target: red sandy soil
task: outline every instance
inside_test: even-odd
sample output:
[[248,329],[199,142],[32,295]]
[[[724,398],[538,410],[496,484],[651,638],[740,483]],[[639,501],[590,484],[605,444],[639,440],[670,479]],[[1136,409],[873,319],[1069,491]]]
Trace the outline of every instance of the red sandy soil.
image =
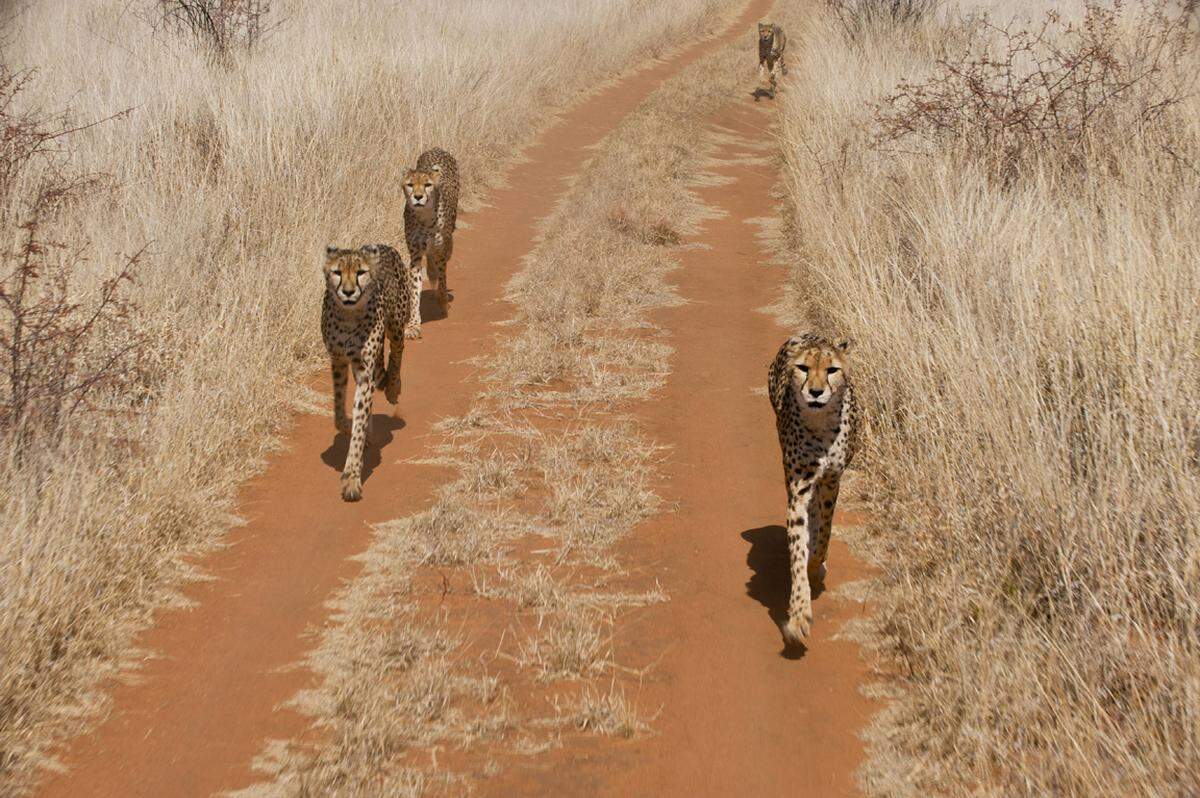
[[[662,314],[678,348],[667,396],[644,411],[654,435],[676,446],[666,490],[681,510],[641,531],[623,554],[658,571],[673,602],[641,613],[621,638],[627,651],[667,651],[638,698],[643,705],[664,707],[650,739],[591,749],[586,759],[569,747],[547,756],[547,763],[571,755],[575,764],[566,781],[524,767],[509,773],[529,778],[508,793],[561,792],[627,794],[841,794],[849,791],[860,748],[853,735],[868,711],[855,689],[864,672],[853,647],[827,638],[857,608],[843,602],[819,601],[813,649],[799,662],[781,658],[775,616],[786,596],[786,562],[779,526],[784,498],[767,399],[749,392],[765,380],[765,365],[784,333],[756,309],[772,300],[779,277],[761,266],[762,255],[743,217],[769,214],[770,169],[760,166],[737,172],[739,182],[704,193],[733,216],[709,224],[703,239],[716,249],[689,253],[680,287],[693,304]],[[431,320],[405,354],[404,393],[393,413],[379,395],[362,503],[342,503],[337,480],[347,445],[327,414],[300,416],[283,452],[242,493],[239,513],[249,521],[228,537],[229,546],[197,563],[213,579],[188,586],[194,608],[168,611],[136,643],[152,653],[133,681],[112,685],[112,710],[103,722],[62,751],[67,773],[47,775],[43,796],[205,796],[256,782],[250,763],[269,738],[292,738],[305,729],[305,718],[278,705],[312,682],[312,675],[296,666],[312,643],[306,632],[328,621],[324,601],[360,568],[351,558],[367,548],[370,525],[427,508],[444,471],[407,462],[423,455],[432,422],[468,410],[473,369],[463,361],[490,349],[495,323],[509,316],[501,290],[532,246],[536,229],[599,140],[666,78],[713,48],[711,40],[622,80],[575,106],[530,147],[523,162],[458,237],[450,273],[456,296],[449,318]],[[715,121],[761,143],[766,120],[746,100]],[[745,36],[771,3],[754,0],[720,41]],[[843,547],[832,552],[831,585],[858,573]]]

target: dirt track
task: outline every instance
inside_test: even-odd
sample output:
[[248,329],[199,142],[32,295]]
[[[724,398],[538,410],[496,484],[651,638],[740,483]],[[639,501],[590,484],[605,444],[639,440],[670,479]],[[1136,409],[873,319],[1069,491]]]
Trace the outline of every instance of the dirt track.
[[[774,171],[769,159],[770,105],[744,96],[706,121],[720,141],[714,172],[731,182],[699,191],[706,204],[725,213],[708,223],[674,279],[688,304],[662,312],[655,320],[669,331],[674,352],[666,392],[638,411],[653,439],[671,446],[664,497],[679,509],[647,523],[624,545],[621,559],[655,575],[672,600],[622,622],[616,660],[634,666],[651,666],[636,702],[647,712],[662,708],[650,739],[618,744],[579,740],[487,785],[488,795],[838,796],[859,794],[853,776],[863,754],[858,735],[872,708],[858,690],[868,676],[854,644],[830,639],[846,620],[864,611],[858,604],[827,595],[815,603],[815,640],[798,660],[784,656],[777,626],[785,617],[790,582],[783,520],[785,496],[772,412],[764,393],[767,365],[787,333],[763,309],[777,300],[783,273],[769,265],[751,220],[772,215]],[[866,576],[843,542],[834,539],[829,560],[829,588]],[[856,522],[852,514],[837,513],[835,527]]]
[[[620,634],[619,658],[631,662],[665,651],[637,700],[644,706],[663,707],[652,738],[628,743],[567,747],[507,773],[487,786],[496,794],[849,794],[861,749],[854,735],[869,708],[857,691],[864,672],[854,647],[828,638],[857,607],[835,600],[817,601],[816,642],[800,662],[783,658],[773,620],[787,598],[787,570],[782,528],[783,494],[769,405],[754,389],[765,381],[765,366],[785,332],[758,310],[774,298],[779,284],[745,219],[771,214],[769,165],[721,167],[737,182],[703,191],[706,201],[731,215],[708,223],[701,240],[712,248],[688,252],[677,282],[690,304],[661,314],[676,349],[667,394],[641,412],[655,438],[674,446],[664,491],[681,509],[647,526],[626,546],[625,559],[658,571],[672,602],[640,613]],[[324,599],[359,567],[350,558],[367,547],[369,524],[418,511],[430,503],[440,472],[404,461],[421,456],[432,422],[467,409],[472,368],[462,362],[490,346],[495,323],[510,315],[498,297],[532,243],[536,227],[597,142],[663,80],[713,46],[706,43],[607,88],[569,113],[525,153],[528,159],[459,236],[450,277],[457,296],[449,319],[434,320],[405,354],[403,395],[394,415],[377,415],[362,503],[345,505],[338,498],[338,472],[346,447],[327,414],[300,417],[284,453],[243,493],[240,510],[249,522],[230,536],[230,546],[200,564],[214,579],[187,590],[195,609],[169,612],[138,642],[161,655],[142,668],[137,684],[116,686],[112,716],[65,752],[69,773],[50,779],[41,794],[49,796],[202,796],[252,783],[250,764],[266,739],[294,736],[305,727],[302,717],[276,707],[308,683],[309,675],[292,667],[310,646],[304,632],[325,619]],[[767,142],[768,110],[746,96],[709,121],[736,134],[719,157],[736,158]],[[831,556],[831,587],[859,572],[836,541]],[[770,4],[755,0],[725,37],[744,35]]]

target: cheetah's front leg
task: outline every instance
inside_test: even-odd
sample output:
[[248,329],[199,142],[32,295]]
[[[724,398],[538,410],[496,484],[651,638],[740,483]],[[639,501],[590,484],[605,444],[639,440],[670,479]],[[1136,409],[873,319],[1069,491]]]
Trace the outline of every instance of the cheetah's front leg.
[[414,252],[410,250],[410,264],[409,268],[411,312],[404,333],[404,338],[417,339],[421,338],[421,315],[420,302],[422,287],[423,258],[421,252]]
[[374,358],[370,357],[364,352],[365,362],[356,359],[353,364],[356,383],[351,436],[346,460],[341,477],[342,498],[346,501],[359,501],[362,493],[362,475],[363,451],[369,431],[372,403],[375,387],[374,375],[375,371]]
[[791,586],[787,621],[782,631],[787,645],[797,645],[806,643],[809,637],[813,620],[808,565],[810,542],[809,522],[812,482],[804,480],[789,480],[788,487],[789,498],[787,535],[791,576]]
[[348,374],[348,361],[344,359],[332,359],[331,364],[333,391],[334,414],[335,426],[338,432],[347,434],[351,433],[351,422],[345,412],[345,392]]

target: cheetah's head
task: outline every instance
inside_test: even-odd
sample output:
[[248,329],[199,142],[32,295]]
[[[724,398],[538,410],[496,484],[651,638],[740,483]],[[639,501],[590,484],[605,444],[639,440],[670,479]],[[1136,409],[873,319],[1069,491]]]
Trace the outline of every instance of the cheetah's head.
[[845,373],[845,353],[849,347],[849,341],[841,340],[833,344],[823,341],[815,341],[797,351],[791,361],[793,384],[797,398],[813,411],[826,408],[836,398],[840,398],[847,385]]
[[374,285],[373,273],[378,266],[379,252],[375,247],[367,246],[357,249],[344,249],[329,245],[326,249],[324,269],[327,288],[334,300],[344,307],[352,308],[371,293]]
[[433,206],[437,190],[440,184],[441,174],[439,169],[427,171],[415,169],[409,169],[405,175],[403,186],[407,203],[415,209],[420,209]]
[[773,28],[772,24],[766,23],[758,23],[758,33],[761,40],[768,41],[772,39],[773,35]]

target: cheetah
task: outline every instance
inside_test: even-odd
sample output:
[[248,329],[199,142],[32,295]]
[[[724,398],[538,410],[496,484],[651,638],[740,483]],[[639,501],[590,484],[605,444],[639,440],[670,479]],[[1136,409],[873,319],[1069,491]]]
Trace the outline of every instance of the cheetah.
[[[381,385],[389,402],[395,404],[401,389],[400,371],[404,345],[404,329],[411,314],[411,296],[400,285],[406,268],[399,253],[390,246],[377,244],[354,249],[327,246],[324,268],[326,287],[322,312],[322,335],[331,361],[335,426],[338,432],[350,434],[350,444],[341,478],[342,499],[349,502],[360,500],[362,492],[362,456],[370,422],[373,395],[377,385]],[[348,368],[353,370],[356,388],[352,421],[345,415],[345,396]],[[384,336],[390,341],[390,357],[385,368]]]
[[779,349],[770,369],[768,383],[769,396],[776,415],[776,424],[782,454],[788,500],[787,533],[791,574],[791,587],[787,620],[782,630],[786,646],[807,643],[813,622],[811,588],[823,584],[832,521],[842,474],[857,452],[861,414],[845,370],[848,341],[833,343],[817,334],[805,333],[790,337]]
[[410,284],[413,312],[405,333],[410,338],[420,338],[420,297],[422,281],[422,265],[427,270],[431,284],[436,282],[437,300],[445,312],[451,299],[447,286],[447,263],[452,253],[459,192],[459,174],[456,159],[445,150],[434,148],[420,154],[415,168],[407,170],[404,180],[405,204],[404,219],[406,240],[410,256]]
[[777,86],[777,64],[781,73],[786,74],[785,53],[787,42],[787,38],[781,26],[771,23],[758,23],[758,32],[759,80],[761,86],[764,70],[769,76],[769,83],[768,96],[774,98]]

